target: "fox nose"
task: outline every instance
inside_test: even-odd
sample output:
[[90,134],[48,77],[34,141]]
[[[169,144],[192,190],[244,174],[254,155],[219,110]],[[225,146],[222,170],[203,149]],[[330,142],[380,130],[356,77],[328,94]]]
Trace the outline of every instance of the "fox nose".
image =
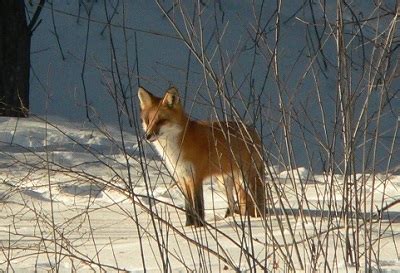
[[145,136],[146,140],[152,142],[154,142],[157,138],[157,134],[156,134],[153,132],[148,132],[150,133],[146,133]]
[[150,133],[145,133],[145,135],[144,136],[146,140],[149,140],[151,138],[152,134]]

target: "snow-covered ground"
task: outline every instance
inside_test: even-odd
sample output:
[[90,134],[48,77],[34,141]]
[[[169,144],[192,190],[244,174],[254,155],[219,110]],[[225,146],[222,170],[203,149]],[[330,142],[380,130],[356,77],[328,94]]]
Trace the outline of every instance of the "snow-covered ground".
[[[297,271],[301,270],[300,256],[305,273],[311,271],[311,256],[315,255],[317,269],[323,269],[325,259],[334,271],[345,271],[343,238],[345,230],[339,215],[334,214],[342,205],[342,176],[317,175],[304,168],[279,172],[267,181],[271,186],[270,213],[264,221],[260,219],[243,219],[239,216],[223,218],[227,206],[224,195],[212,180],[204,184],[207,228],[184,227],[183,197],[148,144],[139,145],[138,139],[133,132],[120,133],[118,128],[108,127],[96,128],[88,124],[79,124],[58,120],[0,118],[0,270],[20,272],[47,272],[52,269],[60,272],[117,271],[142,272],[145,267],[150,273],[163,271],[163,262],[174,272],[198,271],[225,272],[265,268],[280,271],[288,270],[291,259]],[[373,244],[373,259],[381,264],[373,269],[385,272],[398,272],[400,265],[400,206],[396,205],[384,212],[382,221],[366,226],[371,229],[372,241],[380,236],[381,240]],[[374,191],[374,212],[383,205],[399,199],[400,176],[377,175],[373,178],[366,175],[357,175],[357,181],[366,181],[366,201]],[[359,240],[364,240],[365,229],[361,224]],[[358,215],[359,224],[371,215]],[[314,254],[310,252],[310,244],[315,244]],[[365,263],[362,246],[361,265]],[[324,246],[322,250],[318,244],[319,239]],[[321,258],[324,252],[328,259]],[[366,205],[369,212],[370,200]]]
[[[207,227],[201,228],[185,227],[184,200],[170,175],[151,147],[137,136],[140,132],[126,127],[121,131],[116,124],[118,119],[112,92],[121,88],[110,85],[110,73],[119,64],[122,89],[129,89],[127,100],[131,106],[129,116],[134,120],[137,103],[135,93],[139,82],[159,95],[171,82],[183,91],[187,86],[186,109],[197,118],[209,118],[215,96],[197,92],[210,87],[204,83],[203,68],[193,56],[188,60],[189,49],[182,43],[155,1],[55,1],[47,2],[41,14],[42,21],[32,36],[31,60],[32,68],[30,101],[32,114],[62,116],[65,120],[53,117],[46,120],[35,117],[27,119],[0,118],[0,272],[82,272],[99,271],[159,272],[166,270],[177,272],[198,271],[222,272],[243,271],[311,271],[349,272],[357,270],[354,266],[347,266],[345,260],[345,217],[339,213],[346,200],[343,196],[344,178],[340,175],[315,173],[305,165],[291,169],[271,165],[267,176],[269,213],[265,220],[243,218],[239,216],[224,218],[227,205],[223,191],[211,180],[204,183]],[[265,69],[270,63],[269,57],[252,50],[256,34],[251,31],[258,24],[265,25],[267,31],[266,48],[275,44],[274,23],[266,24],[275,12],[277,1],[254,2],[256,9],[264,7],[261,19],[254,15],[254,9],[245,1],[226,1],[220,9],[223,38],[216,37],[212,26],[214,9],[202,9],[204,39],[210,42],[209,56],[216,60],[214,49],[217,42],[232,61],[229,70],[234,77],[233,83],[241,83],[244,98],[251,92],[260,93],[267,115],[262,118],[275,120],[276,103],[276,83],[265,75]],[[348,230],[352,245],[359,245],[361,272],[371,256],[373,271],[400,272],[400,203],[384,211],[381,222],[376,217],[377,210],[399,199],[400,175],[357,174],[352,182],[360,185],[358,194],[365,202],[348,204],[360,213],[353,218],[359,228]],[[307,21],[314,19],[309,12],[298,12],[305,3],[296,1],[284,5],[282,12],[281,54],[282,78],[290,97],[294,96],[302,109],[306,104],[318,123],[320,114],[308,99],[314,95],[314,77],[304,79],[304,69],[310,65],[309,54],[300,54],[310,40]],[[377,147],[384,157],[392,156],[392,165],[398,165],[398,148],[389,150],[397,123],[399,99],[395,98],[391,107],[392,115],[383,115],[382,132],[387,132],[389,142]],[[325,70],[317,83],[322,95],[331,93],[337,85],[336,69]],[[112,124],[97,127],[85,122],[84,86],[86,90],[91,118]],[[336,40],[326,41],[323,58],[336,63]],[[323,98],[328,124],[335,123],[331,98]],[[327,2],[323,9],[333,23],[336,19],[336,2]],[[107,28],[107,12],[112,13],[112,35],[117,56],[112,56],[111,40]],[[300,143],[293,147],[299,162],[310,162]],[[373,6],[369,2],[358,1],[354,6],[359,6],[365,16]],[[315,18],[322,21],[326,19],[320,9]],[[170,12],[180,22],[179,9]],[[175,1],[165,5],[167,9],[175,5]],[[26,8],[33,13],[35,4]],[[266,81],[267,92],[260,88]],[[237,54],[239,48],[250,49]],[[248,77],[252,64],[255,71]],[[193,7],[188,4],[188,15]],[[205,107],[192,107],[191,103]],[[257,60],[253,63],[253,51]]]

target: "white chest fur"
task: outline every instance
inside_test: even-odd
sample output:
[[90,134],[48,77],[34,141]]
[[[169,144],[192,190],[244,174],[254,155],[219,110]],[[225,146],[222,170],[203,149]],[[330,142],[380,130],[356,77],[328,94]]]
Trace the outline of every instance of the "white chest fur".
[[180,140],[181,128],[175,126],[171,126],[168,128],[163,129],[162,136],[160,136],[158,140],[153,143],[157,151],[166,165],[168,170],[173,177],[177,180],[181,182],[194,178],[194,172],[192,162],[183,160],[182,152],[182,148]]

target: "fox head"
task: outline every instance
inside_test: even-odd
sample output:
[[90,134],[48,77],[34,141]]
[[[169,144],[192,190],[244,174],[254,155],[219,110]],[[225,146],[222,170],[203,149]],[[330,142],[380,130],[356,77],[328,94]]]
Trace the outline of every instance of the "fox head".
[[182,130],[185,116],[180,100],[178,91],[174,86],[165,91],[165,95],[161,98],[155,96],[140,86],[138,90],[138,95],[140,103],[142,125],[145,132],[145,136],[146,140],[153,142],[161,138],[166,137],[173,132],[177,132],[178,130]]

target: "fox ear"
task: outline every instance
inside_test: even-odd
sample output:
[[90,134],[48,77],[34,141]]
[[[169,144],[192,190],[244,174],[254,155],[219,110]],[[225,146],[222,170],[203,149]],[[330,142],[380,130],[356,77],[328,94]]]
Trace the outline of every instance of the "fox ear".
[[140,108],[143,109],[144,109],[152,105],[153,103],[153,95],[149,92],[143,88],[141,87],[139,87],[138,92],[138,96],[140,103]]
[[171,109],[175,107],[180,104],[180,100],[178,90],[174,87],[170,87],[166,92],[163,99],[162,104],[167,106],[167,107]]

